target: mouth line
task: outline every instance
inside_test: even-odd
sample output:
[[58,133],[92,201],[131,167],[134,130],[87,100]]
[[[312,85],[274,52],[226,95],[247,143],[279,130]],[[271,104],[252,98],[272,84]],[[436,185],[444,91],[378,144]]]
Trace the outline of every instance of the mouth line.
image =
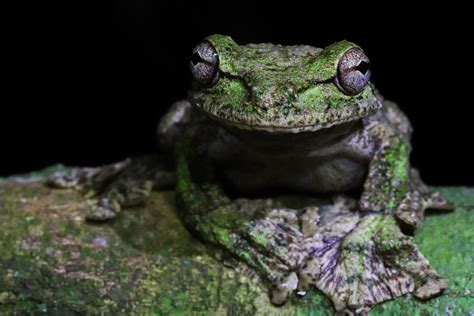
[[336,119],[332,119],[326,122],[317,122],[312,124],[292,125],[264,124],[250,124],[246,122],[231,120],[206,111],[199,107],[193,104],[193,107],[212,119],[228,126],[244,130],[248,130],[263,131],[273,133],[293,133],[317,131],[337,125],[353,121],[373,115],[380,109],[382,105],[376,97],[371,100],[363,100],[370,103],[362,107],[359,102],[353,105],[358,108],[360,112],[347,116],[343,116]]
[[214,119],[223,123],[230,126],[236,127],[240,129],[247,130],[254,130],[270,132],[288,132],[292,133],[307,132],[312,132],[332,127],[333,126],[346,123],[353,121],[375,114],[377,110],[374,110],[363,114],[350,117],[329,122],[320,123],[305,125],[297,126],[299,125],[291,126],[265,125],[251,125],[243,123],[235,122],[218,117],[211,114],[207,114]]

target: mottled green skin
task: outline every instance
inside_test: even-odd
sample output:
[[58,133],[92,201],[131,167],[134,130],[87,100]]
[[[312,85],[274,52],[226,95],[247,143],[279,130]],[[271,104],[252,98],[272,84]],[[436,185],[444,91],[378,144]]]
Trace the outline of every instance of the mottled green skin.
[[[57,314],[85,313],[94,314],[104,313],[171,314],[179,315],[198,314],[223,314],[330,315],[334,313],[331,302],[320,293],[310,293],[303,298],[294,298],[283,307],[275,307],[270,302],[265,288],[247,276],[224,266],[211,257],[207,248],[191,236],[176,217],[172,192],[154,193],[146,205],[123,213],[114,221],[99,225],[84,221],[81,207],[82,197],[74,191],[58,191],[47,189],[38,183],[22,184],[4,180],[0,185],[0,314],[12,315],[23,312]],[[474,312],[473,282],[474,266],[472,251],[474,238],[471,224],[474,220],[474,190],[466,188],[441,188],[442,192],[459,206],[455,213],[427,217],[415,240],[434,267],[448,279],[450,286],[445,295],[423,302],[408,296],[377,306],[369,315],[441,315],[450,312],[454,315],[467,315]]]
[[[376,154],[371,160],[361,202],[363,208],[370,211],[379,210],[396,210],[408,191],[410,184],[410,166],[409,162],[411,126],[404,114],[392,103],[375,94],[374,87],[370,83],[357,95],[346,95],[336,84],[338,62],[345,51],[358,46],[348,41],[337,42],[323,49],[306,46],[286,46],[270,44],[251,44],[239,47],[229,36],[213,35],[206,39],[213,44],[219,57],[219,80],[211,88],[195,84],[189,95],[188,99],[193,106],[224,125],[236,126],[240,129],[255,131],[261,130],[269,132],[297,133],[307,131],[316,131],[346,122],[353,122],[377,114],[366,122],[368,134],[375,147]],[[191,154],[178,152],[178,156],[186,156]],[[365,143],[358,146],[369,146]],[[202,136],[203,142],[208,142]]]
[[[240,47],[228,36],[214,35],[205,39],[213,45],[219,59],[218,80],[211,85],[195,84],[188,97],[189,103],[211,121],[203,120],[192,123],[180,138],[175,150],[177,165],[177,190],[181,217],[188,227],[205,241],[223,249],[234,258],[248,265],[268,281],[273,303],[282,305],[294,291],[305,292],[315,286],[330,297],[338,312],[362,313],[378,303],[412,292],[419,298],[429,298],[441,293],[448,285],[431,267],[410,238],[402,233],[398,224],[408,232],[421,226],[425,208],[447,210],[453,207],[439,193],[429,191],[409,164],[411,128],[409,121],[397,105],[384,100],[369,83],[355,95],[348,95],[339,84],[338,65],[345,53],[358,46],[345,40],[322,49],[305,46],[285,46],[270,44],[251,44]],[[252,201],[242,204],[230,199],[224,189],[221,179],[239,194],[247,190],[264,191],[275,187],[288,191],[319,193],[324,192],[344,192],[359,189],[362,193],[354,209],[361,214],[345,213],[331,226],[320,225],[314,220],[311,235],[301,230],[302,212],[273,216],[274,207],[265,207]],[[378,217],[363,212],[382,212]],[[285,216],[299,219],[289,221]]]
[[[189,95],[189,100],[199,108],[216,118],[238,127],[254,130],[290,131],[313,130],[362,117],[375,112],[381,107],[374,96],[373,88],[368,84],[359,94],[353,96],[347,95],[337,88],[332,79],[336,76],[338,62],[345,51],[358,46],[350,42],[343,41],[332,44],[323,50],[309,46],[286,46],[270,44],[251,44],[239,47],[229,36],[214,35],[207,38],[215,47],[219,58],[219,79],[215,85],[209,88],[195,87]],[[359,104],[367,104],[367,108],[360,108]]]

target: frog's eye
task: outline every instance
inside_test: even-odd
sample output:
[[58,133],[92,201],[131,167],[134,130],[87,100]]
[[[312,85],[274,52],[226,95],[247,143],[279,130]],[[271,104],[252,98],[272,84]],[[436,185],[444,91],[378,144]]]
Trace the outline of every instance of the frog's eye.
[[201,84],[207,86],[211,86],[215,84],[219,78],[219,73],[218,69],[219,65],[219,59],[216,51],[213,45],[209,41],[205,40],[199,44],[193,49],[190,61],[190,69],[194,79]]
[[355,47],[346,51],[339,61],[337,71],[336,83],[342,92],[349,95],[355,95],[361,92],[368,82],[371,74],[370,67],[370,61],[361,48]]

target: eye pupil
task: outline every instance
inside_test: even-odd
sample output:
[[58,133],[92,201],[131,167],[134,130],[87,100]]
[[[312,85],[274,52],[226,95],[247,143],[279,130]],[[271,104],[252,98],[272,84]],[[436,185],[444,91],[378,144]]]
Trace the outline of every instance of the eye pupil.
[[365,75],[370,69],[370,64],[364,61],[361,61],[357,67],[356,68],[358,71]]
[[190,69],[194,79],[203,86],[209,87],[215,84],[219,78],[219,59],[215,48],[212,43],[207,40],[204,40],[196,46],[193,50],[191,54],[189,63]]
[[193,65],[195,65],[199,63],[203,60],[198,52],[194,52],[191,57],[191,61]]

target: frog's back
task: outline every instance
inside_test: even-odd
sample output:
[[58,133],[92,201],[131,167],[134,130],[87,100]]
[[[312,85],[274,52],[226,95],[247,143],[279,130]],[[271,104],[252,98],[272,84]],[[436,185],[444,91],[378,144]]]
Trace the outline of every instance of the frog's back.
[[251,63],[258,68],[249,67],[249,71],[255,70],[274,71],[281,71],[282,69],[299,68],[305,67],[313,61],[322,51],[323,49],[307,45],[301,45],[285,46],[277,44],[265,43],[261,44],[248,44],[242,47],[242,60],[246,60],[249,64]]

